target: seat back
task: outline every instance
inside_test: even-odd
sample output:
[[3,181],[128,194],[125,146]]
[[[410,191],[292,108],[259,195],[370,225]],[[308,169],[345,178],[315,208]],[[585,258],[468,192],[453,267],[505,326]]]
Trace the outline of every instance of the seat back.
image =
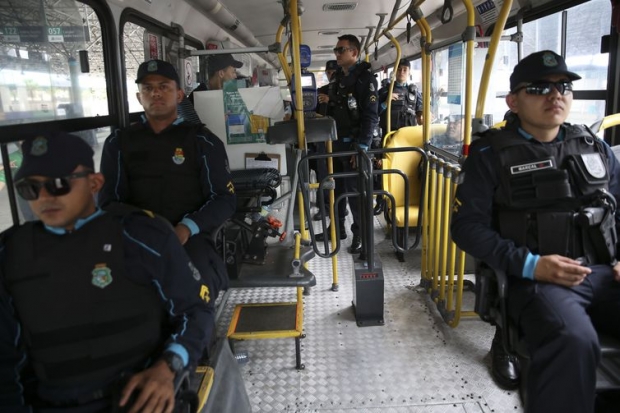
[[[422,154],[415,152],[393,152],[385,154],[383,161],[383,169],[396,169],[401,171],[408,177],[409,195],[409,201],[407,206],[409,209],[409,221],[408,225],[413,226],[417,225],[420,206],[421,184],[420,170],[422,158]],[[390,205],[390,209],[395,208],[396,221],[394,224],[398,227],[404,227],[405,191],[406,182],[400,175],[394,174],[383,174],[383,188],[394,196],[394,206]],[[384,144],[384,148],[423,147],[423,130],[422,126],[411,126],[401,128],[397,131],[388,137]]]

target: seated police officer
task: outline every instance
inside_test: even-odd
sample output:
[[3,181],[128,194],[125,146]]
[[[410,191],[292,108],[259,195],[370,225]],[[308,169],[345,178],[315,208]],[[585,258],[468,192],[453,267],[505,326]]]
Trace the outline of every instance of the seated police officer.
[[581,78],[567,69],[564,59],[552,51],[543,51],[529,55],[516,66],[510,79],[510,91],[505,100],[514,115],[500,131],[490,130],[472,144],[461,175],[463,179],[457,190],[451,227],[453,239],[459,247],[491,267],[505,272],[509,279],[507,303],[509,317],[516,324],[529,352],[530,362],[526,380],[526,412],[531,413],[545,412],[588,413],[594,412],[596,370],[601,354],[596,331],[620,337],[620,264],[616,264],[616,237],[614,215],[616,200],[620,194],[620,165],[605,142],[598,139],[586,127],[564,123],[572,104],[572,82]]
[[205,289],[173,231],[164,221],[150,217],[140,210],[118,207],[105,211],[96,207],[95,197],[105,181],[102,175],[94,172],[92,149],[80,137],[63,133],[27,139],[23,144],[24,160],[15,177],[17,193],[26,200],[39,219],[2,233],[0,248],[0,411],[83,412],[121,411],[138,412],[172,412],[174,405],[174,378],[176,373],[196,363],[213,328],[211,309],[203,299]]
[[236,207],[236,200],[226,153],[223,143],[203,125],[186,122],[177,115],[177,105],[183,98],[183,92],[180,88],[177,72],[170,63],[158,60],[152,60],[140,64],[136,81],[139,87],[137,97],[145,111],[141,121],[123,130],[117,130],[106,140],[101,161],[101,172],[107,178],[99,197],[100,204],[104,206],[111,202],[121,202],[152,211],[168,220],[174,227],[178,238],[210,289],[209,300],[215,301],[219,292],[228,287],[228,278],[223,261],[213,242],[214,234],[223,223],[233,215]]
[[448,118],[448,122],[445,133],[431,137],[430,143],[435,147],[443,149],[456,155],[460,155],[462,147],[463,135],[463,115],[450,115]]

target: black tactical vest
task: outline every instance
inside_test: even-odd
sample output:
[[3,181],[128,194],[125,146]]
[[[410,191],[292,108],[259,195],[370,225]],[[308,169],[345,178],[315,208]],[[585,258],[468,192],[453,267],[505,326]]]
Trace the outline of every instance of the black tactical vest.
[[[356,91],[357,83],[364,72],[370,70],[370,64],[366,62],[361,62],[355,66],[354,70],[349,75],[345,76],[341,68],[338,70],[330,82],[329,87],[329,99],[328,114],[333,117],[336,122],[337,132],[339,138],[346,137],[354,139],[358,136],[360,128],[360,115],[361,105],[365,103],[360,101]],[[350,97],[355,100],[355,109],[351,108]]]
[[200,160],[197,136],[205,126],[183,123],[172,127],[155,136],[151,130],[140,125],[134,125],[119,134],[123,165],[127,175],[129,190],[129,199],[123,201],[139,208],[149,210],[168,219],[175,226],[187,213],[198,210],[207,200],[202,190]]
[[[542,255],[557,254],[573,258],[584,258],[588,264],[609,263],[615,253],[615,226],[611,225],[615,208],[613,197],[607,192],[609,180],[608,161],[603,148],[603,143],[582,126],[566,124],[564,140],[547,143],[524,139],[515,128],[487,133],[478,144],[488,143],[492,146],[500,169],[501,180],[494,199],[496,215],[495,219],[502,237],[513,240],[519,246],[526,246],[534,253]],[[583,216],[593,212],[599,218],[586,225]],[[601,242],[612,244],[607,246],[612,257],[605,256]],[[600,236],[607,237],[602,242]]]
[[6,244],[5,277],[7,288],[12,297],[21,325],[22,336],[37,377],[42,383],[70,387],[90,382],[107,382],[124,371],[142,370],[150,356],[160,349],[163,337],[164,306],[154,287],[146,279],[144,284],[139,284],[126,277],[121,218],[110,213],[106,213],[89,222],[77,231],[62,235],[53,234],[46,230],[40,221],[28,222],[14,231],[8,238]]
[[[417,101],[417,89],[414,84],[410,84],[405,87],[399,87],[395,86],[393,92],[399,94],[399,99],[391,101],[391,130],[396,130],[406,126],[417,126],[416,112],[415,109]],[[387,110],[381,113],[381,117],[380,121],[385,134],[387,131]]]

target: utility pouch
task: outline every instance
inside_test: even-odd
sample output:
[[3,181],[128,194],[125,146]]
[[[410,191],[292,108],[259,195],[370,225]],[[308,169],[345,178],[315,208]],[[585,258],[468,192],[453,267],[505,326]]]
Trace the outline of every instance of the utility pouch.
[[584,253],[590,264],[611,264],[615,262],[616,246],[618,242],[614,214],[610,208],[602,207],[586,207],[579,211],[577,215],[576,220],[582,231]]
[[509,195],[512,201],[511,205],[520,208],[530,208],[534,205],[543,206],[549,204],[553,204],[558,200],[572,198],[572,193],[567,172],[561,169],[556,169],[554,160],[550,158],[535,161],[525,164],[513,165],[508,168]]
[[609,178],[606,165],[600,153],[588,153],[584,154],[570,155],[566,161],[566,166],[570,174],[578,196],[581,196],[592,193],[597,189],[606,189]]
[[494,319],[491,309],[496,308],[497,306],[498,294],[498,288],[494,270],[488,267],[487,265],[481,263],[477,265],[475,276],[475,301],[474,310],[480,317],[484,321],[493,323]]

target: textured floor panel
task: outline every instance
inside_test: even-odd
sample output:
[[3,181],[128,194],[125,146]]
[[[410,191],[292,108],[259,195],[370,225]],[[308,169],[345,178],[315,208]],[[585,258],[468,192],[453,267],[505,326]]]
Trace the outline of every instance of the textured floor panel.
[[[442,412],[522,412],[517,393],[504,391],[494,385],[488,371],[490,363],[488,352],[494,330],[491,326],[476,319],[463,319],[455,330],[444,323],[428,295],[416,288],[420,280],[420,250],[407,252],[405,262],[398,262],[380,222],[375,220],[376,250],[383,264],[385,283],[385,326],[357,328],[352,307],[352,258],[344,250],[338,256],[339,292],[332,291],[331,260],[316,258],[310,262],[310,269],[316,274],[317,284],[304,299],[305,307],[304,331],[307,337],[302,340],[302,360],[306,370],[296,371],[295,366],[295,348],[293,339],[277,339],[236,342],[235,350],[249,352],[249,362],[241,368],[254,412],[395,412],[437,413]],[[295,290],[290,288],[234,289],[218,323],[219,334],[225,334],[235,303],[295,301]],[[350,244],[351,233],[343,243],[343,250]]]

